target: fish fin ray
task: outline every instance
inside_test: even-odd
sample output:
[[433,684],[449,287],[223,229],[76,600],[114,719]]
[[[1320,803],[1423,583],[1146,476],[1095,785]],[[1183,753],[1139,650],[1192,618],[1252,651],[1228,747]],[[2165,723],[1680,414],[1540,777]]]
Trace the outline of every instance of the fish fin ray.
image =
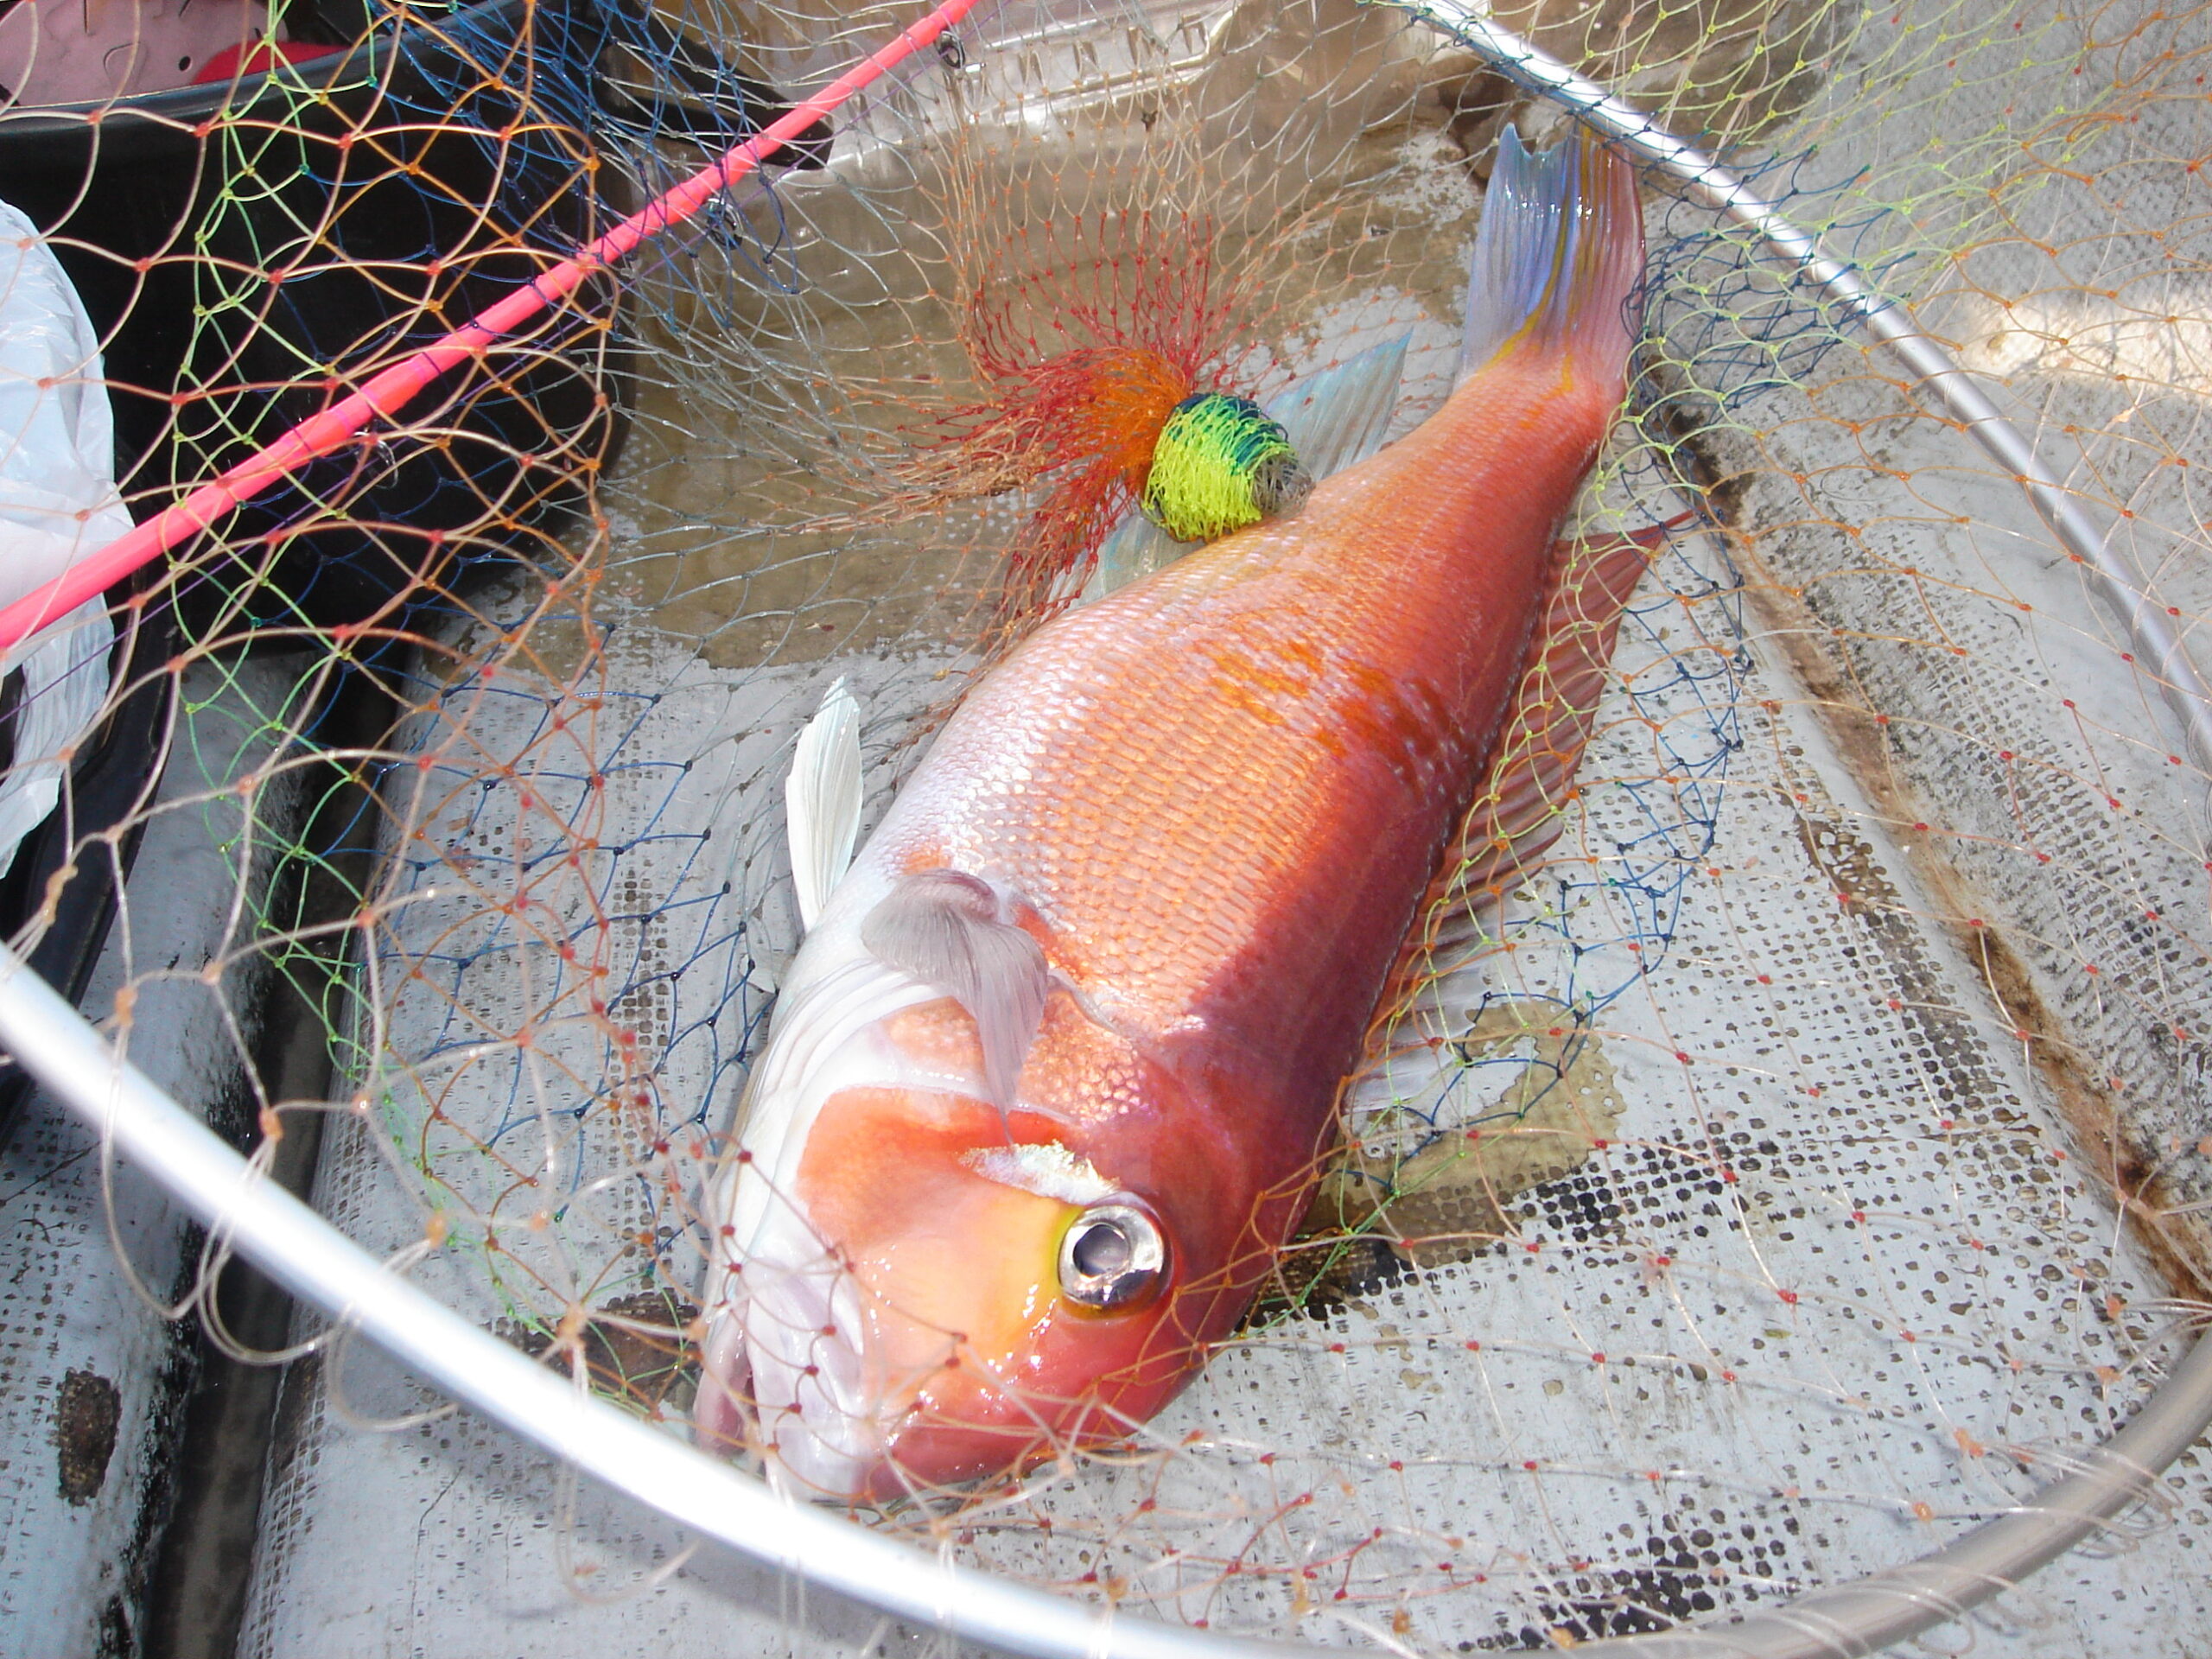
[[1510,124],[1503,129],[1477,235],[1463,334],[1460,371],[1463,378],[1506,351],[1520,346],[1567,353],[1607,378],[1617,377],[1640,327],[1645,244],[1633,168],[1580,126],[1549,150],[1532,154]]
[[861,804],[861,761],[859,737],[859,704],[845,677],[840,677],[830,688],[798,740],[785,783],[786,828],[794,884],[803,930],[811,931],[829,898],[849,867],[857,835]]
[[1386,1052],[1389,1033],[1430,981],[1490,938],[1490,923],[1509,887],[1532,868],[1567,829],[1575,774],[1592,734],[1621,621],[1630,598],[1668,525],[1583,544],[1561,543],[1554,552],[1556,575],[1484,778],[1417,912],[1418,920],[1389,977],[1365,1042],[1360,1072],[1366,1072]]
[[1366,350],[1294,383],[1264,405],[1264,412],[1282,425],[1297,456],[1317,481],[1357,464],[1379,449],[1399,397],[1410,334]]
[[1457,891],[1501,886],[1542,855],[1563,831],[1574,776],[1592,733],[1618,632],[1629,600],[1651,559],[1641,538],[1623,536],[1568,550],[1500,736],[1490,772],[1452,849],[1451,886]]
[[1009,918],[1010,906],[992,884],[963,872],[940,868],[904,875],[861,923],[861,944],[876,958],[956,999],[975,1020],[982,1049],[986,1096],[1003,1112],[1012,1108],[1022,1065],[1039,1033],[1052,981],[1046,954],[1039,940]]

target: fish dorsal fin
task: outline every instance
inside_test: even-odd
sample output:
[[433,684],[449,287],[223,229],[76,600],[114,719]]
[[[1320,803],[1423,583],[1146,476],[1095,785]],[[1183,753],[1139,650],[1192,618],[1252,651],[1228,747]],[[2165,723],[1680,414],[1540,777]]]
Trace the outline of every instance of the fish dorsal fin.
[[1294,449],[1316,480],[1325,479],[1368,458],[1380,448],[1402,387],[1405,359],[1411,335],[1370,348],[1294,384],[1264,406],[1266,412],[1282,425]]
[[[1358,353],[1343,362],[1298,380],[1262,406],[1265,413],[1282,425],[1294,452],[1314,480],[1323,480],[1363,461],[1380,448],[1402,387],[1409,335]],[[1084,588],[1080,601],[1086,604],[1175,562],[1202,543],[1177,540],[1134,506],[1102,543],[1091,575]]]
[[1463,378],[1516,345],[1567,353],[1615,378],[1639,329],[1645,245],[1634,170],[1580,125],[1551,149],[1532,154],[1510,123],[1503,130],[1478,230],[1464,326],[1460,371]]
[[956,999],[975,1020],[982,1050],[985,1094],[1003,1112],[1012,1108],[1021,1068],[1039,1032],[1052,984],[1049,965],[1040,942],[1011,918],[1014,907],[991,883],[962,871],[937,868],[903,875],[861,922],[861,944],[874,957]]
[[1592,733],[1624,607],[1669,526],[1588,543],[1561,543],[1554,550],[1554,580],[1483,784],[1440,863],[1380,1002],[1365,1045],[1363,1073],[1384,1053],[1393,1027],[1424,985],[1478,938],[1478,912],[1493,912],[1505,893],[1564,832],[1577,769]]
[[785,783],[786,828],[795,890],[803,929],[810,931],[851,861],[861,805],[861,772],[858,702],[842,676],[830,688],[798,741]]

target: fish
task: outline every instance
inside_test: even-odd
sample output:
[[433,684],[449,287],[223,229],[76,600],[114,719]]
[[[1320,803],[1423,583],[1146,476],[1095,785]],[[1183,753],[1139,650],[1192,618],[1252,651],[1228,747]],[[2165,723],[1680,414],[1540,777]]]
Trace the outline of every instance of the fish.
[[1633,168],[1585,132],[1538,154],[1507,131],[1478,230],[1458,385],[1421,424],[1288,505],[1046,622],[973,685],[855,855],[858,760],[849,693],[833,688],[789,789],[804,927],[741,1103],[726,1174],[706,1201],[713,1231],[695,1433],[725,1454],[755,1456],[785,1489],[843,1503],[886,1503],[1020,1471],[1058,1453],[1122,1441],[1160,1411],[1240,1319],[1304,1211],[1337,1134],[1337,1103],[1440,874],[1464,863],[1469,825],[1498,846],[1513,837],[1484,782],[1502,734],[1587,728],[1523,709],[1562,615],[1590,638],[1587,596],[1560,579],[1558,531],[1618,416],[1640,316],[1644,239]]

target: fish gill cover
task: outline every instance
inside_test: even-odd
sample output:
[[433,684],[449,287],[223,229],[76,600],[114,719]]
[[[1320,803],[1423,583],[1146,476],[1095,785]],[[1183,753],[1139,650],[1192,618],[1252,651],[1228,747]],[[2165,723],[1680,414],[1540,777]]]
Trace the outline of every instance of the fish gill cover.
[[[1737,1611],[1916,1554],[2018,1502],[2128,1417],[2194,1316],[2207,1263],[2205,778],[2078,569],[1948,417],[1742,232],[1647,179],[1649,318],[1624,416],[1566,537],[1580,569],[1649,550],[1615,639],[1593,619],[1503,747],[1520,764],[1498,784],[1557,807],[1516,861],[1471,849],[1344,1098],[1344,1139],[1271,1285],[1185,1395],[1121,1445],[867,1516],[1018,1578],[1205,1628],[1433,1653],[1584,1639]],[[838,677],[861,699],[870,822],[977,672],[1080,596],[1102,547],[1137,505],[1160,425],[1195,391],[1272,403],[1367,348],[1408,342],[1393,436],[1438,408],[1452,379],[1467,262],[1501,129],[1555,134],[1558,114],[1442,33],[1382,6],[1044,3],[988,6],[702,211],[133,586],[105,727],[64,789],[71,816],[8,877],[16,944],[54,952],[73,870],[115,868],[142,829],[191,819],[219,850],[219,925],[198,954],[148,955],[156,890],[126,887],[96,1010],[126,1046],[176,1016],[223,1029],[237,1136],[322,1137],[318,1202],[451,1302],[678,1435],[688,1432],[710,1188],[798,929],[783,840],[783,777],[798,730]],[[915,19],[919,7],[716,3],[295,4],[276,25],[336,51],[210,92],[0,115],[10,179],[99,327],[125,497],[141,516],[552,263]],[[2185,632],[2212,601],[2193,488],[2208,379],[2206,17],[2194,10],[1722,1],[1673,10],[1542,4],[1497,16],[1734,162],[1988,377]],[[466,1651],[491,1577],[584,1590],[531,1626],[539,1651],[583,1650],[633,1618],[702,1643],[733,1617],[810,1653],[867,1645],[826,1612],[671,1576],[675,1539],[603,1515],[485,1429],[421,1427],[404,1384],[353,1381],[342,1348],[298,1382],[264,1514],[246,1651],[365,1651],[401,1626]],[[2207,1494],[2192,1467],[2147,1518],[2136,1566],[2069,1557],[1973,1634],[2005,1653],[2204,1628],[2202,1576],[2175,1567],[2157,1605],[2125,1586],[2202,1545]],[[425,1560],[391,1531],[466,1475],[469,1521]],[[320,1027],[338,1062],[328,1090],[284,1084],[278,1036]]]

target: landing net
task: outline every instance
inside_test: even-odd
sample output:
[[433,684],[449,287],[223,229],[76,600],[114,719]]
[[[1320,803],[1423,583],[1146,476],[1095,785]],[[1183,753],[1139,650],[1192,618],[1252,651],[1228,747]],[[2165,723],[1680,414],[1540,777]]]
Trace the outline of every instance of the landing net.
[[[860,1518],[1016,1579],[1192,1627],[1421,1655],[1569,1643],[1742,1611],[1918,1555],[2022,1502],[2127,1420],[2184,1344],[2208,1255],[2206,773],[2093,582],[1951,416],[1765,248],[1653,175],[1649,327],[1626,412],[1570,529],[1586,550],[1637,537],[1652,556],[1619,632],[1591,744],[1541,860],[1436,915],[1423,987],[1347,1091],[1344,1143],[1260,1302],[1183,1397],[1119,1446]],[[105,714],[166,760],[61,839],[90,868],[188,825],[210,851],[191,900],[126,885],[98,1007],[135,1059],[174,1021],[210,1030],[238,1135],[270,1162],[320,1132],[317,1204],[450,1304],[677,1437],[688,1433],[715,1175],[798,931],[781,807],[796,734],[841,677],[861,700],[870,823],[974,677],[1079,594],[1128,498],[1054,398],[1069,354],[1133,339],[1257,400],[1375,346],[1407,342],[1395,435],[1450,390],[1467,259],[1499,130],[1551,135],[1566,118],[1437,29],[1375,6],[1008,3],[984,9],[704,210],[137,584]],[[105,251],[66,191],[31,205],[104,334],[130,505],[141,517],[552,263],[913,22],[918,7],[538,4],[378,12],[287,11],[295,35],[341,48],[176,113],[0,109],[0,143],[58,128],[204,141],[208,179],[143,251]],[[1980,373],[2187,639],[2212,595],[2194,494],[2208,369],[2206,21],[2193,11],[1745,3],[1662,12],[1610,4],[1500,10],[1509,26],[1729,161]],[[243,1652],[426,1650],[587,1651],[620,1630],[687,1649],[874,1652],[866,1618],[680,1560],[682,1540],[602,1501],[340,1343],[293,1376],[261,1524]],[[2127,1526],[1946,1630],[1946,1646],[2019,1654],[2202,1631],[2205,1477],[2187,1460]],[[277,1038],[305,1028],[336,1052],[327,1101],[285,1087]],[[157,304],[191,321],[183,363],[152,364],[130,324]],[[23,950],[54,936],[60,892],[10,874]],[[207,1276],[174,1246],[140,1268],[184,1313]],[[432,1548],[394,1526],[446,1503]]]

